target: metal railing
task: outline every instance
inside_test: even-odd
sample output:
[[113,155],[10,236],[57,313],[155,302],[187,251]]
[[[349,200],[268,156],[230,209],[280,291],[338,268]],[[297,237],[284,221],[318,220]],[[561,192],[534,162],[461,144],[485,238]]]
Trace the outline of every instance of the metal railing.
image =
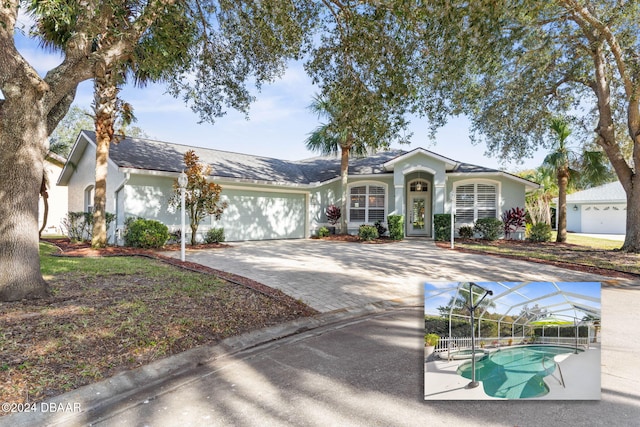
[[[575,346],[576,342],[576,338],[566,337],[538,337],[534,339],[526,337],[485,337],[480,338],[476,338],[476,348],[489,347],[493,348],[514,345],[529,344],[533,343],[538,344],[552,344],[570,346]],[[450,341],[448,337],[441,337],[435,348],[436,352],[449,350],[453,351],[456,350],[471,349],[471,337],[451,337]],[[578,346],[588,347],[589,337],[578,337]]]

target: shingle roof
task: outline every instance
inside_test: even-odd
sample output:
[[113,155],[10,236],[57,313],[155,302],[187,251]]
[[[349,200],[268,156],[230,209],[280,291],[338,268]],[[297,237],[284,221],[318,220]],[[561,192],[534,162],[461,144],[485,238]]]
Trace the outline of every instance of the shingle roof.
[[[290,161],[205,148],[189,146],[142,138],[131,138],[127,137],[116,144],[110,144],[110,158],[118,167],[178,173],[184,169],[183,156],[189,150],[194,150],[202,162],[209,164],[212,168],[212,175],[218,177],[260,181],[276,183],[305,184],[330,180],[340,176],[340,158],[335,156],[316,157],[298,161]],[[384,164],[408,152],[401,150],[392,150],[373,154],[367,157],[350,159],[349,175],[390,174],[383,168]],[[473,173],[502,172],[497,170],[464,163],[458,163],[452,172]],[[95,132],[83,131],[91,140],[95,142]]]
[[626,203],[626,194],[619,180],[614,182],[577,192],[567,195],[567,202],[579,203],[592,202],[599,202],[597,201],[605,202],[618,201]]

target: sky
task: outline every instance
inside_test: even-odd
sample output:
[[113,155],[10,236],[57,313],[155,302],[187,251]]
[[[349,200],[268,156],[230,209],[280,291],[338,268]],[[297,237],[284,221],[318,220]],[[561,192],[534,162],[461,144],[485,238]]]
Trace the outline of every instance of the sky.
[[[232,111],[212,124],[206,123],[199,124],[200,118],[180,100],[166,94],[164,86],[157,84],[149,85],[142,89],[128,85],[120,93],[121,98],[132,105],[137,119],[136,125],[145,131],[151,138],[169,142],[288,160],[299,160],[319,155],[306,149],[305,140],[314,129],[320,125],[320,119],[307,109],[317,91],[306,74],[301,62],[291,63],[284,76],[272,84],[264,85],[261,92],[254,92],[257,99],[252,106],[247,120],[244,114]],[[542,150],[537,152],[532,159],[525,159],[519,164],[502,164],[498,158],[487,156],[485,145],[472,145],[469,136],[469,121],[463,117],[450,119],[448,124],[439,131],[434,142],[428,135],[428,122],[416,119],[412,120],[410,131],[414,133],[409,146],[396,144],[391,147],[409,150],[421,147],[458,161],[514,172],[539,166],[546,153]],[[18,33],[16,39],[18,50],[42,76],[61,61],[61,55],[40,49],[37,43]],[[91,106],[93,85],[91,81],[85,81],[79,87],[74,105],[88,110]],[[28,19],[22,16],[21,20],[25,25],[29,25]]]
[[[496,307],[489,310],[491,313],[512,314],[518,315],[526,303],[530,309],[537,304],[541,308],[548,307],[548,312],[559,310],[555,315],[561,319],[569,320],[568,316],[574,317],[574,311],[564,311],[568,308],[567,299],[579,306],[601,309],[601,284],[597,282],[529,282],[513,292],[502,295],[509,290],[519,286],[522,282],[474,282],[485,289],[493,291],[493,296],[486,296],[496,302]],[[424,284],[425,292],[425,314],[438,315],[437,306],[446,306],[451,298],[455,294],[455,290],[459,282],[430,282]],[[559,290],[587,297],[583,298],[573,296],[551,295]],[[577,317],[581,319],[586,314],[582,311],[578,311]],[[587,298],[596,298],[599,302],[595,302]]]

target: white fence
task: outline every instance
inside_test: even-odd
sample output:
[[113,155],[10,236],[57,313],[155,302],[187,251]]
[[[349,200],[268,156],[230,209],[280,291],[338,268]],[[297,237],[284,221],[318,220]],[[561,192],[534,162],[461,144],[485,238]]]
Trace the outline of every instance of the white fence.
[[[572,346],[576,344],[576,338],[566,337],[537,337],[534,342],[531,338],[515,337],[492,337],[486,338],[475,338],[476,348],[487,347],[497,347],[535,343],[538,344],[552,344]],[[471,337],[451,337],[450,342],[448,337],[441,337],[435,349],[436,352],[441,351],[446,351],[449,347],[451,350],[466,349],[471,348],[472,341]],[[588,337],[578,337],[578,345],[587,347],[589,339]]]

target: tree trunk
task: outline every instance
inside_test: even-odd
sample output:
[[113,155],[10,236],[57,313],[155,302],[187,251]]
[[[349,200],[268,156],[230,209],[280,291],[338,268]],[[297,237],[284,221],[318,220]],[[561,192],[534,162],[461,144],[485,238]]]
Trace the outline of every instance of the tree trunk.
[[568,173],[565,168],[561,168],[558,172],[558,206],[557,213],[558,221],[556,242],[561,243],[566,242],[567,235],[566,226],[566,195],[568,183]]
[[199,224],[197,224],[193,222],[191,222],[190,227],[192,231],[191,238],[191,246],[196,245],[197,241],[197,232]]
[[104,248],[107,244],[106,215],[107,182],[109,147],[114,135],[114,127],[117,97],[119,90],[115,82],[116,74],[113,70],[97,67],[94,85],[94,101],[96,136],[96,146],[95,185],[92,242],[92,248]]
[[626,232],[624,244],[621,249],[630,252],[640,253],[640,179],[636,173],[632,182],[631,191],[627,191],[627,202],[626,225]]
[[22,88],[21,96],[9,97],[0,103],[0,140],[2,144],[0,151],[0,216],[0,301],[13,301],[28,298],[38,298],[48,296],[49,289],[40,271],[38,224],[38,208],[40,191],[44,169],[45,152],[43,143],[46,139],[46,115],[41,110],[38,94],[29,93],[28,88]]
[[340,225],[341,229],[341,234],[348,235],[348,228],[347,221],[349,205],[348,182],[348,173],[349,161],[350,143],[341,147],[341,182],[342,196]]

